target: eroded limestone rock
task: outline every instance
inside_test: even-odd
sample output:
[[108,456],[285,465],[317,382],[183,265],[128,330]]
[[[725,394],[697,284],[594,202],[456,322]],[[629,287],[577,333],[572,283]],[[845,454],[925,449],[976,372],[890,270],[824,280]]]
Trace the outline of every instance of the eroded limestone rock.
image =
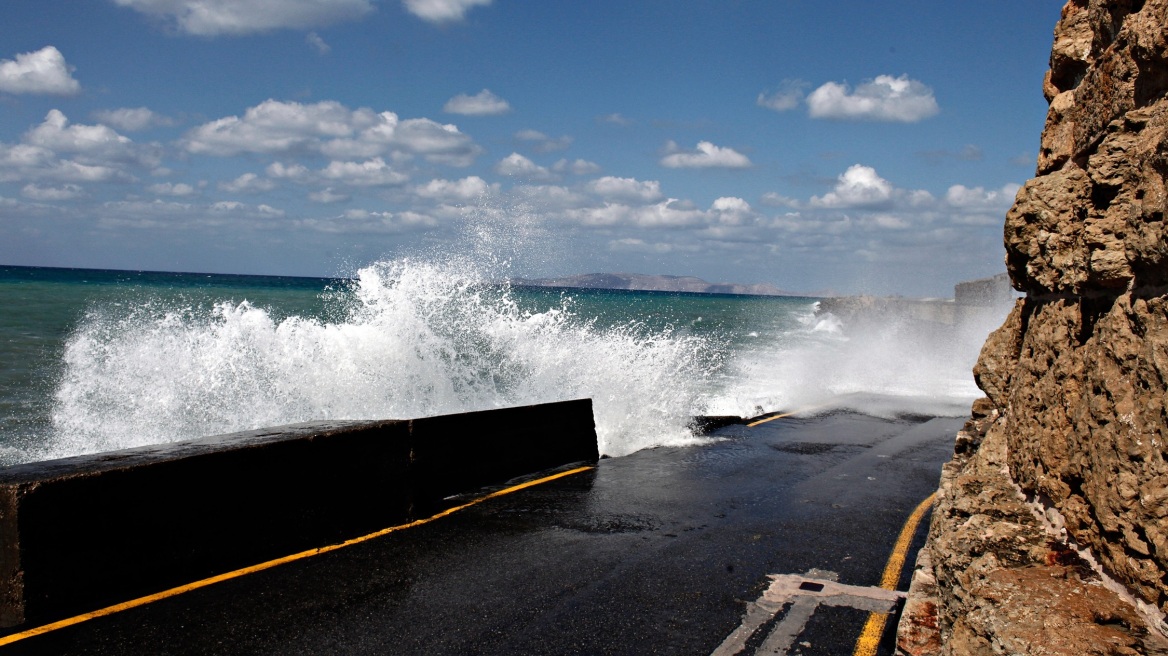
[[[954,460],[945,467],[921,576],[933,585],[933,619],[919,612],[919,627],[935,624],[941,654],[1159,654],[1165,645],[1152,609],[1168,610],[1168,224],[1168,0],[1069,0],[1055,29],[1050,68],[1042,87],[1050,106],[1042,137],[1036,177],[1023,186],[1005,220],[1004,239],[1012,285],[1027,295],[986,343],[973,373],[988,397],[975,405],[972,419],[958,437]],[[1032,509],[1043,506],[1063,524],[1067,544],[1052,534]],[[1085,565],[1072,546],[1085,549],[1100,571]],[[1143,614],[1131,602],[1146,604]]]

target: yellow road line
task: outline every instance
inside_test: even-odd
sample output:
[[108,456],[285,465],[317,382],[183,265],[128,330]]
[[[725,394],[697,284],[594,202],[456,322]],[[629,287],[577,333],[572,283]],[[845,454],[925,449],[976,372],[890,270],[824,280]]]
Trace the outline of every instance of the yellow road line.
[[785,413],[773,415],[760,420],[755,421],[747,424],[747,427],[752,427],[775,420],[791,416],[795,414],[795,411]]
[[777,414],[770,415],[747,424],[747,427],[752,427],[779,419],[789,417],[798,414],[805,414],[813,412],[826,407],[828,403],[823,403],[811,406]]
[[[917,506],[906,521],[899,535],[882,576],[880,587],[889,590],[895,590],[900,578],[910,545],[917,528],[925,513],[933,503],[936,496],[935,491]],[[884,631],[888,616],[884,613],[870,613],[855,646],[853,656],[874,656]]]
[[918,524],[935,500],[936,492],[934,492],[917,506],[909,517],[898,538],[883,574],[880,587],[890,590],[895,590],[901,576],[901,572],[910,546]]
[[856,644],[853,656],[874,656],[881,640],[888,616],[886,613],[870,613]]
[[450,508],[429,517],[382,529],[372,533],[327,546],[307,550],[217,575],[156,593],[34,628],[0,638],[1,646],[101,617],[110,615],[249,574],[272,568],[283,564],[334,551],[395,532],[429,523],[485,501],[595,468],[591,466],[583,466],[506,488],[475,499],[464,504]]

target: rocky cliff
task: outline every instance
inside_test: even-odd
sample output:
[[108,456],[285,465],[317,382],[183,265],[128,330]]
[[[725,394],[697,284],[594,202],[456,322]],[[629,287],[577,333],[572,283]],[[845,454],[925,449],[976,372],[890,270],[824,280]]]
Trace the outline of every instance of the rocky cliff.
[[1168,610],[1168,225],[1168,0],[1070,0],[1055,29],[1050,70],[1042,85],[1050,107],[1042,136],[1036,176],[1021,189],[1005,223],[1006,264],[1014,287],[1024,293],[1003,326],[987,340],[973,374],[987,397],[979,401],[942,476],[941,492],[899,635],[901,651],[917,654],[1114,654],[1165,653],[1163,612]]

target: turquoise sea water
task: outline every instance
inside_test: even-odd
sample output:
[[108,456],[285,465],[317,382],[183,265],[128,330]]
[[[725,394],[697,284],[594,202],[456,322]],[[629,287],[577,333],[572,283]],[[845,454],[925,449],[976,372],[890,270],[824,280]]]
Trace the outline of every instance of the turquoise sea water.
[[833,317],[814,315],[816,299],[518,287],[494,283],[455,264],[400,260],[367,265],[352,279],[329,279],[0,267],[0,465],[93,452],[307,420],[410,417],[579,397],[594,399],[601,451],[614,456],[657,445],[694,443],[688,419],[697,414],[757,414],[765,411],[878,398],[884,411],[964,412],[977,393],[967,374],[980,340],[965,346],[949,334],[933,340],[909,339],[898,325],[849,334]]

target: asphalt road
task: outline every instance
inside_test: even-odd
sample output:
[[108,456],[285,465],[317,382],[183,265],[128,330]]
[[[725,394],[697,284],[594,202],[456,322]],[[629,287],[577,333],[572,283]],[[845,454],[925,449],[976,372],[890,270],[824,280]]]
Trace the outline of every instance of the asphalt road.
[[[949,457],[961,419],[915,417],[887,420],[847,412],[807,418],[785,417],[751,427],[731,426],[717,431],[718,440],[700,447],[652,449],[598,463],[597,467],[484,501],[423,525],[15,642],[0,649],[5,654],[683,654],[742,653],[852,654],[871,611],[894,606],[876,588],[907,517],[936,488],[941,466]],[[904,589],[927,524],[927,515],[915,535],[898,589]],[[877,653],[889,654],[894,615]]]

